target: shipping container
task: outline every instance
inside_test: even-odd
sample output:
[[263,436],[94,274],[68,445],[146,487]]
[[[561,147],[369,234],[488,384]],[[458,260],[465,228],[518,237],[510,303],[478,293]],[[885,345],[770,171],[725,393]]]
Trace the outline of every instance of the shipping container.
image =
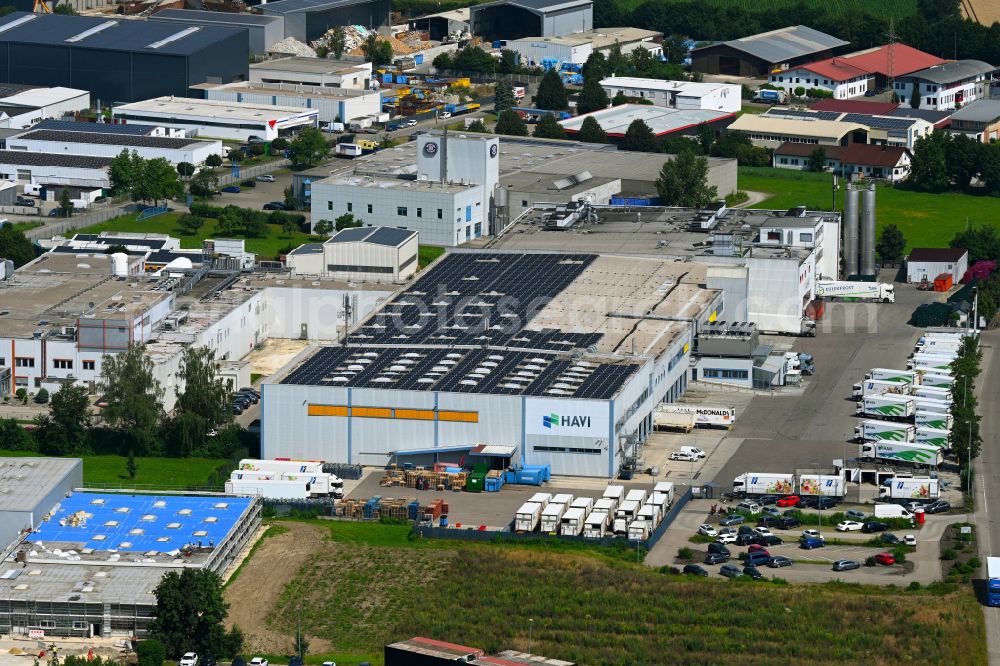
[[559,530],[560,535],[567,536],[578,536],[583,532],[587,511],[581,507],[570,507],[563,515],[561,519]]
[[630,489],[625,496],[625,501],[633,501],[641,505],[645,503],[647,498],[647,492],[643,489]]
[[533,532],[539,525],[541,514],[544,508],[541,504],[529,501],[523,504],[517,511],[515,515],[515,530],[519,532]]
[[589,513],[593,509],[594,503],[593,498],[585,497],[576,497],[571,504],[571,508],[579,508],[584,509],[585,513]]
[[585,538],[598,539],[603,538],[606,533],[611,514],[605,511],[595,508],[586,519],[583,534]]
[[567,504],[552,502],[546,506],[541,515],[540,524],[540,529],[541,533],[554,534],[558,532],[562,517],[567,509]]
[[933,284],[933,291],[938,292],[948,292],[953,286],[953,276],[949,273],[942,273],[935,278]]

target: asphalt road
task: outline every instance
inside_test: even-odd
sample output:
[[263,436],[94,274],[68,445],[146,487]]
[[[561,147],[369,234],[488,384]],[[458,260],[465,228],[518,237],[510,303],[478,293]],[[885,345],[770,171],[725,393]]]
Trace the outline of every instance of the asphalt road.
[[[1000,548],[1000,452],[997,448],[997,442],[1000,438],[1000,368],[996,364],[995,351],[1000,343],[1000,331],[984,331],[981,335],[981,345],[983,349],[982,371],[977,388],[981,418],[982,453],[974,466],[976,510],[974,518],[984,567],[981,578],[986,578],[985,557],[999,554],[994,548]],[[986,622],[989,664],[1000,664],[1000,608],[983,605]]]

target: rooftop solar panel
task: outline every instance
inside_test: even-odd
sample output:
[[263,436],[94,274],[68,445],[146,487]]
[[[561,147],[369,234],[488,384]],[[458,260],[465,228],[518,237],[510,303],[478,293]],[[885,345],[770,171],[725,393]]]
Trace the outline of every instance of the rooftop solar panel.
[[835,121],[841,116],[841,112],[821,111],[817,111],[805,109],[796,109],[770,108],[763,115],[771,116],[775,116]]
[[852,122],[864,125],[873,128],[891,130],[905,130],[911,127],[917,119],[877,116],[855,113],[847,113],[843,119],[846,122]]

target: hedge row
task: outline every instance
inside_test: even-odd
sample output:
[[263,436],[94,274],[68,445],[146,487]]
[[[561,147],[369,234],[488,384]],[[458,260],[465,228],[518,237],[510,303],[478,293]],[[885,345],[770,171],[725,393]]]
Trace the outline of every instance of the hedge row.
[[[203,203],[192,203],[190,210],[191,214],[199,217],[215,219],[219,218],[227,208],[239,208],[235,206],[219,207]],[[281,225],[288,221],[301,226],[307,219],[304,215],[297,213],[291,213],[284,211],[271,211],[266,214],[268,218],[268,223]]]

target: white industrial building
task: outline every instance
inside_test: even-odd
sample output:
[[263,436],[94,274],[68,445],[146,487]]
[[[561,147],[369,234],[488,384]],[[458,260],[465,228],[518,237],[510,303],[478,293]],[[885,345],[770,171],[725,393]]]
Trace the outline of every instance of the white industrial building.
[[418,232],[389,227],[352,227],[342,230],[323,243],[311,243],[302,245],[289,253],[286,258],[286,266],[291,270],[293,275],[322,276],[342,281],[362,282],[399,282],[407,279],[418,271]]
[[371,62],[358,62],[293,56],[268,60],[250,65],[250,83],[283,84],[343,89],[365,90],[371,87],[373,69]]
[[454,246],[490,234],[490,212],[495,189],[499,183],[499,140],[496,136],[432,133],[420,134],[417,139],[417,162],[415,174],[395,175],[354,174],[338,175],[311,183],[311,222],[313,226],[322,219],[332,221],[348,212],[368,226],[385,226],[417,231],[423,244]]
[[995,77],[997,69],[994,65],[978,60],[959,60],[947,62],[911,73],[896,79],[894,85],[895,94],[905,102],[912,99],[914,86],[918,87],[919,109],[954,110],[979,99],[988,99],[990,95],[990,86]]
[[724,312],[721,292],[705,286],[705,266],[648,257],[601,256],[581,253],[451,252],[407,289],[359,324],[341,346],[318,347],[294,360],[262,385],[262,457],[324,460],[383,466],[391,459],[428,463],[443,456],[455,459],[481,443],[505,446],[514,465],[550,464],[553,473],[607,478],[636,468],[652,426],[652,410],[662,401],[676,401],[685,390],[693,338],[700,327]]
[[912,283],[919,283],[925,280],[932,283],[936,277],[942,274],[948,274],[952,276],[954,284],[958,284],[969,267],[969,256],[967,250],[959,248],[912,248],[906,258],[907,282]]
[[656,106],[671,108],[722,111],[734,113],[741,110],[741,85],[721,83],[702,83],[686,81],[673,81],[634,77],[623,77],[613,76],[601,80],[600,84],[610,99],[620,94],[627,97],[648,100]]
[[292,107],[170,97],[160,97],[149,100],[120,105],[113,108],[113,116],[123,121],[149,124],[184,130],[191,136],[247,141],[251,135],[270,141],[295,128],[318,125],[318,111]]
[[615,46],[626,55],[639,48],[644,48],[657,59],[662,55],[662,46],[654,40],[662,36],[661,32],[629,27],[601,28],[557,36],[532,36],[507,41],[503,48],[519,53],[522,63],[531,66],[536,66],[545,61],[561,63],[584,64],[592,53],[599,52],[606,54]]
[[200,84],[192,87],[204,91],[206,100],[279,106],[288,108],[295,107],[317,111],[320,124],[337,121],[347,123],[360,118],[377,116],[381,111],[381,92],[355,88],[331,88],[293,84],[237,82],[228,84]]
[[54,185],[84,188],[110,188],[108,169],[111,163],[111,158],[74,155],[2,150],[0,154],[0,180],[14,181],[20,184]]
[[32,153],[41,153],[113,158],[125,150],[136,153],[144,159],[164,158],[173,165],[185,162],[201,166],[210,155],[223,155],[222,141],[211,141],[177,138],[108,133],[49,130],[31,130],[24,133],[6,138],[7,151],[26,151]]
[[82,486],[82,460],[69,458],[0,457],[0,479],[3,483],[4,501],[0,506],[0,556],[4,556],[12,545],[19,541],[24,532],[42,524],[45,518],[61,500],[75,489]]
[[[90,108],[90,95],[89,91],[63,87],[55,87],[49,88],[25,86],[12,86],[6,83],[0,89],[0,127],[16,129],[26,128],[46,118],[57,118]],[[9,88],[23,88],[20,91],[4,94]]]

